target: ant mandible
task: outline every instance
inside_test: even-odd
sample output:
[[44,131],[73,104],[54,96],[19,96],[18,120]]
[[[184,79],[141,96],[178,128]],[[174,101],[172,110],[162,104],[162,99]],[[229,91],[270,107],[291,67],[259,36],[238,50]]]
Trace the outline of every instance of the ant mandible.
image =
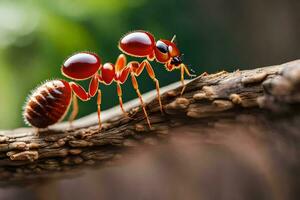
[[[149,61],[155,60],[160,63],[163,63],[167,71],[172,71],[175,69],[181,69],[181,78],[182,88],[181,93],[182,95],[185,89],[184,76],[185,72],[188,76],[193,77],[193,75],[189,71],[187,67],[182,61],[181,54],[177,46],[174,42],[175,38],[175,34],[171,40],[160,39],[155,42],[155,38],[150,32],[142,31],[134,31],[127,34],[121,38],[118,45],[120,50],[124,53],[131,56],[136,57],[146,57],[146,59],[142,61],[139,67],[142,69],[145,65],[150,77],[156,77]],[[162,111],[162,107],[159,92],[159,85],[158,80],[156,84],[158,93],[158,97],[160,105]]]

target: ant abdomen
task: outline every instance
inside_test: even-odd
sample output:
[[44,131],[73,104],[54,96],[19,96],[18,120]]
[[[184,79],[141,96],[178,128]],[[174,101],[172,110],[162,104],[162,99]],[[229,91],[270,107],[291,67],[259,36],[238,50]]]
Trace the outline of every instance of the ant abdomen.
[[71,104],[72,92],[71,88],[68,82],[63,80],[52,80],[46,82],[40,86],[36,88],[28,98],[24,108],[23,116],[26,122],[30,125],[34,127],[41,128],[45,128],[62,120],[67,112],[70,105]]

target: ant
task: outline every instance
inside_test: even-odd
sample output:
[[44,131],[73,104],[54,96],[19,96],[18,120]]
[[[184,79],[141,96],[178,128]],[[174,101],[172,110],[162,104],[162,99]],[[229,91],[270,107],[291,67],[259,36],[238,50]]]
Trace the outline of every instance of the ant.
[[98,88],[100,83],[111,85],[114,81],[117,85],[117,92],[121,110],[127,118],[128,116],[123,106],[121,85],[127,80],[130,74],[133,86],[138,96],[149,127],[151,128],[150,122],[143,99],[141,95],[136,77],[140,75],[145,67],[148,74],[155,83],[161,112],[163,112],[163,109],[160,97],[159,82],[156,78],[154,71],[149,61],[156,59],[159,63],[164,63],[167,70],[170,71],[181,68],[181,80],[183,87],[181,93],[182,94],[185,88],[184,79],[184,73],[192,76],[185,64],[182,63],[181,54],[174,42],[175,36],[171,41],[165,40],[159,40],[155,43],[154,37],[150,33],[143,31],[135,31],[124,36],[119,43],[119,48],[126,54],[136,57],[148,57],[140,63],[136,61],[132,61],[128,63],[124,54],[120,54],[115,63],[116,64],[109,63],[101,64],[101,60],[98,55],[88,52],[83,52],[75,54],[68,58],[61,67],[61,71],[64,76],[73,80],[85,80],[90,79],[89,89],[88,92],[81,86],[73,81],[69,82],[62,80],[56,80],[48,81],[36,88],[28,98],[24,108],[23,116],[26,122],[31,125],[38,128],[45,128],[62,120],[66,114],[73,101],[73,109],[69,119],[70,125],[76,117],[78,113],[78,106],[77,97],[83,101],[88,101],[98,93],[97,98],[97,108],[99,131],[102,127],[100,115],[101,115],[101,92]]

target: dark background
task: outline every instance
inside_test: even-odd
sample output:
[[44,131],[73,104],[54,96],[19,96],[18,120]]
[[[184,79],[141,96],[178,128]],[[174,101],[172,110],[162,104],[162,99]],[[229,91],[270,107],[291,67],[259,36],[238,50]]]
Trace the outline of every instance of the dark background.
[[[171,39],[176,34],[179,47],[184,54],[185,63],[195,70],[197,74],[207,71],[211,73],[225,69],[229,71],[283,63],[292,60],[298,59],[300,50],[299,27],[300,16],[298,0],[211,0],[179,0],[175,1],[147,0],[136,1],[132,0],[112,0],[108,1],[90,0],[69,0],[51,1],[25,0],[19,1],[1,0],[0,7],[0,129],[12,128],[24,125],[21,118],[22,106],[28,93],[41,82],[52,78],[64,78],[60,73],[60,66],[67,57],[75,52],[86,50],[95,52],[101,56],[103,62],[114,62],[120,52],[117,47],[118,41],[122,35],[132,30],[141,29],[150,31],[157,38]],[[153,63],[158,78],[162,86],[179,80],[179,72],[167,72],[162,65]],[[117,104],[116,88],[114,84],[109,86],[100,85],[103,92],[103,101],[102,108],[105,109]],[[138,79],[142,93],[154,89],[154,83],[144,73]],[[88,102],[80,103],[80,117],[96,111],[95,98]],[[129,80],[124,87],[124,100],[127,101],[136,97]],[[87,81],[82,84],[87,88]]]

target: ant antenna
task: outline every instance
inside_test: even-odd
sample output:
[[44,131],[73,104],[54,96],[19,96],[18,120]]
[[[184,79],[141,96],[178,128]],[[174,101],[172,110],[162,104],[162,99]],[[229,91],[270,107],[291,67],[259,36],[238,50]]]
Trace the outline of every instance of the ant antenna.
[[190,68],[190,71],[195,74],[196,73],[194,69]]
[[192,68],[191,69],[191,65],[187,65],[187,66],[189,69],[193,74],[193,76],[197,76],[195,75],[196,71]]
[[172,44],[175,40],[176,38],[176,35],[174,35],[171,40]]

